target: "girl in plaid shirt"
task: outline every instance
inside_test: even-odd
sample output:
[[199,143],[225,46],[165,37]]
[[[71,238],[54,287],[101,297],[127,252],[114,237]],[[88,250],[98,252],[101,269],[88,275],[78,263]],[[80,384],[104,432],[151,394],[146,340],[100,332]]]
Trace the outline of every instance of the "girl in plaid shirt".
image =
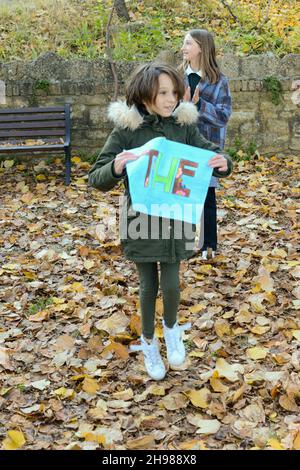
[[[231,114],[231,97],[229,88],[228,79],[221,73],[216,61],[215,46],[212,34],[203,29],[195,29],[188,32],[185,37],[181,50],[183,54],[183,62],[181,66],[184,76],[186,91],[183,99],[186,101],[192,101],[198,107],[198,127],[202,135],[208,140],[216,144],[222,149],[224,148],[227,123]],[[203,259],[207,259],[209,251],[214,258],[217,247],[217,213],[215,187],[218,187],[218,178],[212,177],[204,207],[204,240],[201,250]]]

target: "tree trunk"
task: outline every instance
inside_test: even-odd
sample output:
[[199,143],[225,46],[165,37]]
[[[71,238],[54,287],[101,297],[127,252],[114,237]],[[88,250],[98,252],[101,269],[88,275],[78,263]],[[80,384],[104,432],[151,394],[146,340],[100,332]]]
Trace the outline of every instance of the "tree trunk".
[[115,6],[116,12],[119,18],[124,19],[127,21],[130,21],[130,17],[125,3],[125,0],[115,0]]

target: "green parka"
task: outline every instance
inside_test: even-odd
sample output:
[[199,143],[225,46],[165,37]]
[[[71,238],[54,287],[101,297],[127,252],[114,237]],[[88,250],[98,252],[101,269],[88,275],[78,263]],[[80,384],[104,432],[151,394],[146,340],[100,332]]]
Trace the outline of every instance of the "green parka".
[[[119,178],[115,173],[113,167],[115,156],[125,150],[129,150],[143,145],[153,138],[163,136],[170,140],[201,148],[211,150],[224,155],[228,162],[228,170],[225,174],[214,170],[213,175],[219,177],[228,176],[232,170],[232,163],[229,157],[222,152],[219,147],[205,139],[199,132],[196,126],[198,115],[196,107],[191,103],[181,103],[171,117],[164,118],[157,115],[142,115],[135,106],[129,107],[123,102],[111,103],[109,110],[109,118],[113,121],[115,126],[89,174],[89,184],[102,191],[110,191],[120,180],[124,180],[126,201],[122,208],[121,215],[121,242],[126,258],[136,262],[153,262],[157,261],[171,263],[188,258],[192,253],[195,227],[189,224],[168,219],[166,226],[166,219],[156,218],[132,211],[126,169]],[[129,228],[131,224],[146,224],[147,230],[147,239],[131,237]],[[159,229],[154,236],[152,228],[157,222]],[[182,234],[178,240],[178,233]]]

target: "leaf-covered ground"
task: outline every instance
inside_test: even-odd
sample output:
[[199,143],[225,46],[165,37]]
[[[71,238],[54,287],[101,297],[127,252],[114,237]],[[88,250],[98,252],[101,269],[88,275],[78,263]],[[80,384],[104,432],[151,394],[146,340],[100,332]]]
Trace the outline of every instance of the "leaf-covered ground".
[[[88,164],[75,157],[71,187],[65,187],[61,178],[62,164],[59,160],[45,168],[45,159],[32,166],[27,163],[16,164],[9,159],[1,163],[0,272],[1,291],[0,362],[0,441],[3,449],[142,449],[300,449],[300,318],[300,262],[297,253],[299,222],[297,158],[278,156],[236,163],[234,175],[225,181],[219,192],[220,255],[210,263],[197,260],[182,263],[182,296],[179,314],[181,322],[192,321],[193,327],[185,336],[188,358],[181,370],[169,371],[163,381],[155,383],[145,374],[140,353],[128,353],[128,345],[139,338],[140,322],[137,296],[138,282],[134,265],[124,260],[117,242],[107,230],[105,239],[100,245],[101,227],[106,221],[111,229],[112,208],[117,204],[119,189],[105,195],[87,187]],[[157,334],[161,337],[161,300],[157,305]],[[165,349],[161,338],[163,357]]]

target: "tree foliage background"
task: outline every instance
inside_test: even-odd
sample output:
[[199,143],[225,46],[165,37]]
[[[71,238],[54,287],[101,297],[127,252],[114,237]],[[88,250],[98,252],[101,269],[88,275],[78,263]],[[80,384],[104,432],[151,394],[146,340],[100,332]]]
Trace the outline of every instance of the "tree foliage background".
[[[230,52],[241,54],[255,54],[265,52],[271,52],[281,55],[299,51],[300,33],[299,25],[300,8],[298,0],[230,0],[226,1],[216,0],[128,0],[126,4],[130,22],[124,21],[115,13],[113,24],[114,54],[116,59],[135,60],[152,58],[163,48],[179,50],[185,31],[192,28],[205,28],[215,33],[219,53]],[[92,59],[105,56],[106,28],[112,4],[112,0],[29,0],[25,2],[13,0],[8,4],[0,5],[0,60],[8,61],[15,58],[31,59],[50,49],[65,57],[79,56]]]

